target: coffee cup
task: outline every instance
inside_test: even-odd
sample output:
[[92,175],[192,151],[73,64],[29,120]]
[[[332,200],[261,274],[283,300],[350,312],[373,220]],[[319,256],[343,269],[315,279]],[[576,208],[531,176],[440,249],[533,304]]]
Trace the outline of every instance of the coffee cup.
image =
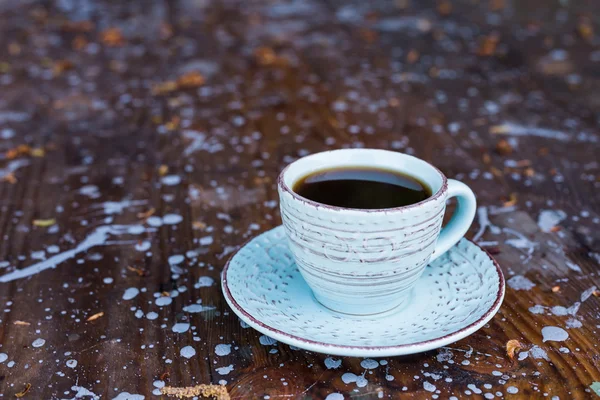
[[[291,252],[299,270],[318,302],[334,312],[356,315],[372,315],[386,312],[408,303],[414,286],[423,273],[427,265],[452,247],[464,236],[474,219],[476,208],[475,196],[470,188],[457,180],[449,179],[438,169],[424,160],[403,153],[374,149],[342,149],[313,154],[296,160],[283,169],[278,178],[281,216]],[[406,206],[377,209],[359,209],[323,204],[304,197],[294,191],[295,184],[307,176],[324,170],[340,168],[359,168],[384,169],[413,177],[428,187],[431,195],[424,200]],[[442,228],[447,199],[457,198],[457,206],[448,223]]]

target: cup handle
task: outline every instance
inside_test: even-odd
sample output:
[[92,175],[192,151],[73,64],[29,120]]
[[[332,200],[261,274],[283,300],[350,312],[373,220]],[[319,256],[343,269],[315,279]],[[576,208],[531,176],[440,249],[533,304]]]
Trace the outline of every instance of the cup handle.
[[468,186],[461,182],[453,179],[448,179],[448,199],[456,196],[458,204],[449,222],[442,228],[433,253],[430,259],[430,262],[436,259],[457,243],[465,234],[468,230],[474,219],[476,211],[476,199],[474,193]]

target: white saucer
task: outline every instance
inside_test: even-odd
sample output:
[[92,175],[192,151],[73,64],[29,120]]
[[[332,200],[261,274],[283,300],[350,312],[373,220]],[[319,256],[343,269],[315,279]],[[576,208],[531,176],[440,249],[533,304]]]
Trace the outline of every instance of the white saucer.
[[408,304],[399,309],[372,317],[358,317],[332,312],[317,302],[299,272],[288,249],[284,230],[281,226],[255,237],[232,256],[222,272],[222,288],[227,302],[239,318],[258,331],[277,340],[303,349],[332,355],[366,357],[382,357],[419,353],[450,344],[472,334],[488,322],[500,308],[505,293],[505,281],[499,266],[491,256],[475,244],[465,239],[427,267],[413,291],[413,296]]

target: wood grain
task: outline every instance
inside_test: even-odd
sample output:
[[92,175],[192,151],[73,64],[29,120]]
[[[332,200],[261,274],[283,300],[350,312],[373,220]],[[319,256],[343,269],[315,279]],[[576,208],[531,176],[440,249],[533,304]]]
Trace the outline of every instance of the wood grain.
[[[144,229],[115,234],[46,270],[0,284],[0,367],[0,395],[10,399],[31,383],[25,399],[94,398],[83,389],[109,400],[126,392],[152,398],[159,386],[190,386],[225,381],[231,398],[324,398],[336,392],[347,398],[541,398],[580,399],[596,397],[591,385],[600,381],[599,325],[600,297],[581,295],[600,285],[599,106],[598,5],[593,2],[471,1],[220,1],[86,2],[5,0],[0,6],[0,278],[81,246],[100,226],[142,225]],[[390,358],[375,370],[364,370],[360,359],[332,357],[342,362],[338,367],[326,356],[279,345],[262,345],[259,333],[242,326],[220,295],[219,274],[231,251],[251,237],[280,224],[274,180],[281,168],[299,156],[328,149],[360,146],[391,149],[418,155],[473,188],[491,223],[479,239],[498,260],[509,280],[505,302],[497,316],[479,332],[446,348],[409,357]],[[550,232],[540,230],[539,217],[546,210],[564,210],[564,216]],[[543,342],[542,327],[559,326],[570,334],[566,342]],[[524,345],[511,361],[506,352],[506,343],[514,338]],[[343,382],[345,373],[365,376],[366,386]],[[183,308],[200,301],[211,310],[191,314]],[[217,344],[231,344],[230,354],[217,355]],[[56,219],[53,227],[36,226],[33,220]],[[134,299],[122,298],[129,287],[142,290]],[[191,324],[185,333],[171,331],[177,322]],[[496,149],[501,139],[508,140],[510,155]],[[179,353],[187,345],[197,353],[188,360]],[[200,277],[213,278],[212,286],[195,285]],[[172,303],[158,306],[155,298],[170,296]],[[479,232],[481,219],[471,227],[470,237]]]

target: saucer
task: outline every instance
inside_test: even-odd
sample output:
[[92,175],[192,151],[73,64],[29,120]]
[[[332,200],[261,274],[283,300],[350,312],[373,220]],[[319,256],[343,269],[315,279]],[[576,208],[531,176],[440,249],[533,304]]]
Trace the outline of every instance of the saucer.
[[505,289],[504,277],[496,261],[486,252],[469,240],[464,239],[427,267],[414,288],[411,299],[399,309],[368,317],[339,314],[328,309],[318,303],[297,268],[287,245],[287,240],[283,227],[279,226],[256,237],[241,248],[230,258],[222,273],[222,288],[227,302],[240,319],[258,331],[278,341],[310,351],[340,356],[381,357],[413,354],[441,347],[457,341],[473,333],[483,326],[496,314],[503,300]]

